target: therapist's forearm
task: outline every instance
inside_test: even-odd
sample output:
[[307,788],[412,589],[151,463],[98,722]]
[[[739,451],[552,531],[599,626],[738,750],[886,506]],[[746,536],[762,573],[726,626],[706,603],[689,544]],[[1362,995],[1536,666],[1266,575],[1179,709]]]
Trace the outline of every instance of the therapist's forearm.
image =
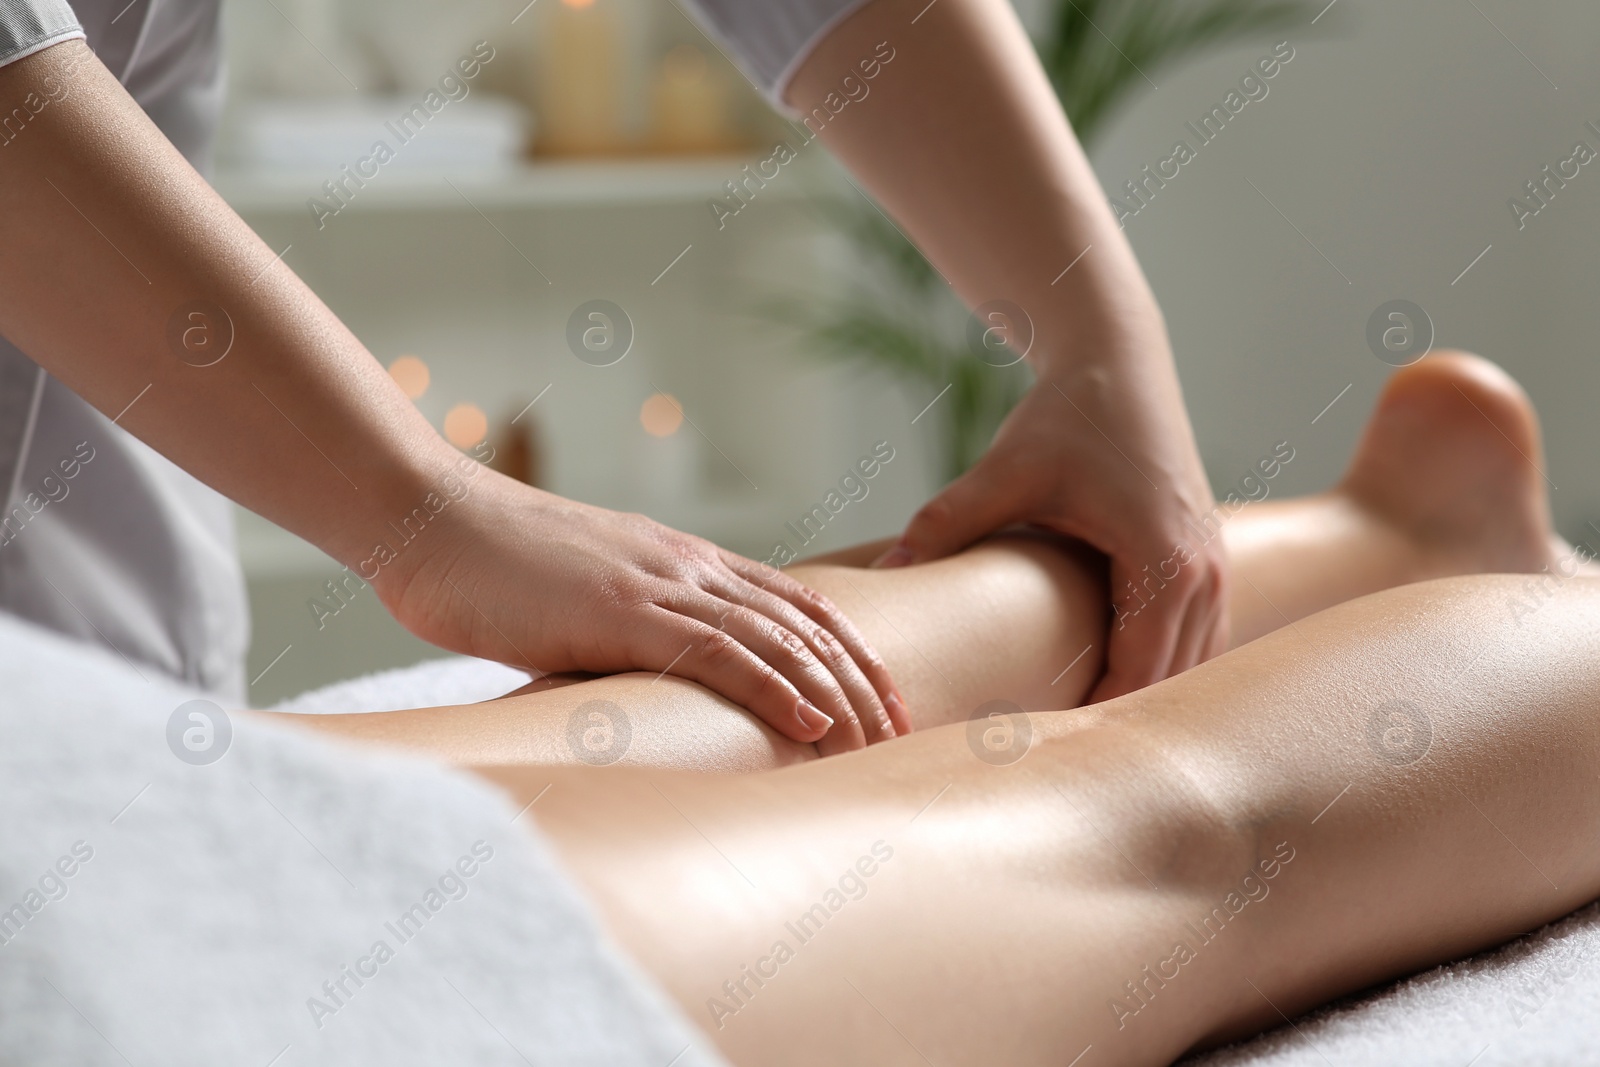
[[1043,360],[1084,358],[1083,325],[1092,319],[1139,317],[1160,329],[1156,304],[1026,36],[1008,0],[873,0],[834,29],[804,61],[787,91],[787,102],[808,115],[851,75],[861,84],[858,64],[885,42],[895,57],[868,83],[869,93],[821,127],[820,138],[911,237],[970,307],[1001,298],[1025,308],[1038,331],[1033,355]]
[[[0,332],[90,403],[195,476],[351,565],[366,556],[385,520],[409,512],[448,469],[454,454],[349,331],[235,214],[167,141],[82,42],[67,42],[0,69],[0,114],[56,79],[68,88],[0,150],[0,278]],[[169,338],[169,324],[179,309],[200,300],[224,308],[234,327],[233,349],[217,364],[198,368],[180,359]]]
[[[893,736],[911,726],[888,672],[851,622],[831,602],[778,572],[646,519],[567,501],[473,466],[443,442],[362,346],[193,171],[83,45],[68,42],[0,69],[0,117],[36,101],[22,131],[0,147],[0,331],[85,399],[202,481],[314,543],[367,579],[391,614],[416,635],[453,651],[498,658],[540,672],[645,670],[686,676],[737,702],[792,739],[836,752]],[[197,300],[219,306],[237,334],[227,357],[196,367],[171,336],[175,315]],[[406,548],[425,525],[429,535],[417,549]]]

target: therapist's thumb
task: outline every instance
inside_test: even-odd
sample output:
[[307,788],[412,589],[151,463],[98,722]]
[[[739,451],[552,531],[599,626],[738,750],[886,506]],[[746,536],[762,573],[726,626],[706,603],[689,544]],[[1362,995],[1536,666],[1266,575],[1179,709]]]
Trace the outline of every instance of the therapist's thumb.
[[916,513],[896,544],[873,564],[878,567],[896,567],[935,560],[953,554],[987,535],[1021,519],[1016,500],[998,489],[985,463],[981,463],[953,482]]

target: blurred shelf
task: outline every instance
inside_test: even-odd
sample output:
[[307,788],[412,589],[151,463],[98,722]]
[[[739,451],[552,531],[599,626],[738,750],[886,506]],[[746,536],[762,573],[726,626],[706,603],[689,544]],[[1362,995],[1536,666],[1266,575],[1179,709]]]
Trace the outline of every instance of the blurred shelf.
[[[564,208],[621,204],[685,204],[728,196],[724,183],[739,178],[743,167],[762,157],[756,152],[747,155],[528,163],[491,171],[445,174],[435,171],[381,171],[355,194],[349,210],[423,211]],[[309,198],[322,195],[322,184],[331,178],[328,171],[246,171],[221,167],[213,178],[213,186],[234,209],[242,213],[305,213]],[[808,184],[795,174],[790,181],[774,180],[762,192],[763,197],[802,196]]]

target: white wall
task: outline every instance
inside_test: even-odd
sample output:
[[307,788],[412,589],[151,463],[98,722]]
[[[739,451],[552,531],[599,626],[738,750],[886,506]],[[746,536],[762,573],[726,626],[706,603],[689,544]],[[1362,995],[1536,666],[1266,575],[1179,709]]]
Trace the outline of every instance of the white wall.
[[[1600,259],[1600,163],[1589,165],[1520,233],[1505,201],[1581,140],[1600,150],[1600,137],[1583,124],[1600,120],[1600,7],[1587,3],[1474,0],[1423,0],[1397,4],[1342,0],[1315,26],[1285,33],[1298,55],[1254,102],[1126,227],[1166,312],[1198,436],[1214,483],[1224,487],[1278,440],[1290,439],[1299,455],[1278,486],[1293,493],[1321,488],[1337,477],[1389,368],[1371,355],[1363,336],[1368,315],[1392,297],[1412,300],[1430,313],[1441,345],[1472,349],[1501,363],[1528,388],[1544,417],[1555,514],[1570,537],[1600,515],[1600,450],[1597,271]],[[1271,44],[1264,41],[1164,73],[1114,122],[1094,158],[1108,191],[1157,159]],[[1348,283],[1246,181],[1252,181],[1348,279]],[[1354,387],[1315,427],[1309,423],[1347,383]],[[1493,249],[1456,284],[1451,281],[1490,244]]]

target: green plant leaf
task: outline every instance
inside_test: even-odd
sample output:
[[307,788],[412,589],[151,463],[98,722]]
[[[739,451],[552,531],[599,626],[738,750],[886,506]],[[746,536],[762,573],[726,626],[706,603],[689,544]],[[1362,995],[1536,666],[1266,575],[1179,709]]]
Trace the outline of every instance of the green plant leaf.
[[1295,0],[1126,0],[1118,5],[1099,0],[1058,0],[1052,28],[1040,46],[1041,60],[1081,141],[1088,146],[1126,95],[1175,62],[1204,49],[1290,25],[1305,25],[1312,13],[1311,5]]
[[[961,310],[943,280],[910,241],[872,203],[840,200],[823,204],[824,217],[852,243],[868,273],[845,299],[771,302],[767,314],[800,330],[806,346],[824,356],[872,367],[930,396],[948,384],[951,388],[930,421],[942,428],[941,446],[946,477],[958,476],[980,457],[1002,420],[1028,387],[1027,368],[992,368],[966,351],[964,338],[949,325],[961,321]],[[1307,25],[1313,6],[1300,0],[1056,0],[1047,31],[1035,47],[1080,141],[1088,148],[1116,108],[1160,72],[1200,51],[1290,25]]]

